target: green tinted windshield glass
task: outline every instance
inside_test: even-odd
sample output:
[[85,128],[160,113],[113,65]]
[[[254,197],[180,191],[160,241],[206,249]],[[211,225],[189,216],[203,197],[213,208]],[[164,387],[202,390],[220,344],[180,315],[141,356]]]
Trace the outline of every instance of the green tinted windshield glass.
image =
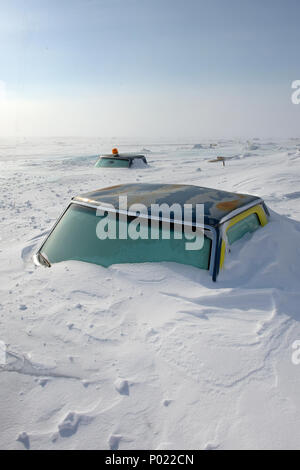
[[257,214],[253,213],[248,216],[242,220],[239,221],[228,229],[227,232],[227,237],[229,244],[231,244],[240,239],[247,233],[250,233],[255,231],[260,225],[259,220]]
[[[174,239],[174,230],[170,235],[170,239],[162,239],[162,228],[157,228],[159,239],[150,239],[150,227],[145,228],[149,235],[149,239],[110,239],[100,240],[96,233],[97,225],[103,217],[96,216],[96,210],[88,207],[71,204],[42,247],[41,252],[46,255],[51,264],[67,260],[78,260],[98,264],[106,267],[113,264],[128,263],[171,261],[191,265],[204,269],[208,269],[210,256],[211,240],[205,236],[202,248],[197,250],[185,250],[186,240],[183,233],[182,239]],[[116,220],[117,235],[122,227],[127,230],[131,222]]]
[[113,167],[111,168],[117,167],[128,168],[129,166],[129,160],[124,159],[120,159],[112,157],[113,158],[101,158],[96,162],[95,167]]

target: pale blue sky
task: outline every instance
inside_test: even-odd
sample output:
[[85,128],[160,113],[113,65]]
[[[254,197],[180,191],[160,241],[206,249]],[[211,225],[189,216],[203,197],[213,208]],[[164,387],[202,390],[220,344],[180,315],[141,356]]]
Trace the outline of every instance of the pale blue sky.
[[[290,104],[291,82],[300,78],[299,48],[300,40],[299,16],[300,12],[300,0],[25,0],[0,0],[0,81],[6,85],[7,107],[9,99],[14,106],[17,134],[69,134],[97,135],[122,133],[122,135],[155,135],[168,121],[167,133],[176,135],[180,129],[182,134],[210,136],[215,131],[215,135],[229,136],[262,132],[269,135],[295,133],[300,123],[300,109]],[[65,119],[61,115],[56,123],[54,117],[65,109]],[[111,113],[116,109],[120,110],[117,116]]]

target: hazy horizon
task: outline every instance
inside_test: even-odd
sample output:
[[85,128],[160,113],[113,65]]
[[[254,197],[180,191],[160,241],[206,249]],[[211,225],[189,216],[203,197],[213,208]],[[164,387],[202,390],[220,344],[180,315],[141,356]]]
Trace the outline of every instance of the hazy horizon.
[[1,7],[0,32],[0,137],[63,137],[70,136],[111,138],[118,135],[130,139],[141,138],[146,135],[148,139],[199,139],[270,138],[288,138],[299,135],[300,107],[291,103],[292,82],[300,78],[299,66],[297,62],[300,31],[298,26],[299,2],[274,0],[257,1],[219,0],[151,0],[70,0],[46,2],[35,0],[3,0]]

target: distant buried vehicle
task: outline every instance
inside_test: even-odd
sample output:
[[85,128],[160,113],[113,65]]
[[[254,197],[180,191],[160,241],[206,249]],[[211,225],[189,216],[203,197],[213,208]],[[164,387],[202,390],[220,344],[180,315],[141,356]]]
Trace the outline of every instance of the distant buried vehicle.
[[141,161],[143,165],[147,165],[147,161],[144,155],[132,153],[119,153],[117,148],[113,148],[111,154],[104,154],[100,156],[95,165],[95,167],[108,168],[128,168],[132,167],[136,163]]
[[159,262],[167,261],[190,265],[209,271],[214,281],[224,263],[226,251],[236,241],[240,239],[247,233],[251,233],[268,222],[269,212],[263,200],[258,197],[245,194],[240,194],[202,187],[176,184],[123,184],[93,191],[73,198],[58,220],[34,257],[36,264],[50,267],[54,263],[70,260],[79,260],[108,267],[113,264],[128,263]]

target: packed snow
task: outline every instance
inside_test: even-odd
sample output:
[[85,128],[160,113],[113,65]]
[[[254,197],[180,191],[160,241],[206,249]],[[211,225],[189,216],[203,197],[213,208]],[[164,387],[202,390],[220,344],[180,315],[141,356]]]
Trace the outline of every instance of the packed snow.
[[[1,228],[0,251],[0,340],[6,344],[6,362],[0,365],[0,449],[266,449],[300,448],[300,366],[295,346],[300,339],[300,139],[235,141],[153,142],[146,139],[134,142],[118,140],[56,138],[58,139],[0,140],[0,212]],[[55,264],[50,269],[34,266],[32,255],[72,196],[106,186],[128,182],[155,182],[192,184],[257,195],[263,197],[271,211],[270,224],[233,245],[217,283],[213,283],[207,271],[172,263],[115,265],[109,268],[74,261]],[[118,144],[119,151],[147,151],[148,168],[104,169],[93,167],[99,153],[108,151]],[[226,164],[208,162],[218,156],[224,156]]]

